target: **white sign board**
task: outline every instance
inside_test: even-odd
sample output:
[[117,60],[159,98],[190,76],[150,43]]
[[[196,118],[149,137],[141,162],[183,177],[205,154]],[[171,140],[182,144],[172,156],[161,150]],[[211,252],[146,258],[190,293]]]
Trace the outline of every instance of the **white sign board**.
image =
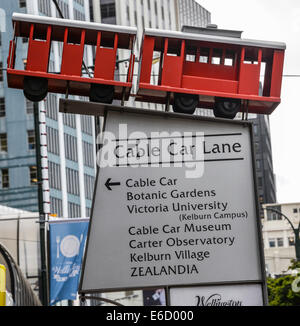
[[124,112],[123,113],[108,111],[104,128],[110,141],[105,138],[101,158],[102,166],[99,171],[94,198],[88,241],[79,292],[89,293],[98,290],[102,292],[127,288],[140,288],[220,282],[232,282],[263,281],[257,221],[257,214],[251,145],[250,128],[248,124],[186,118]]
[[231,285],[205,286],[189,288],[174,288],[170,289],[170,302],[171,306],[197,306],[201,307],[210,306],[249,306],[263,306],[263,295],[262,286],[259,284],[245,284],[243,285]]

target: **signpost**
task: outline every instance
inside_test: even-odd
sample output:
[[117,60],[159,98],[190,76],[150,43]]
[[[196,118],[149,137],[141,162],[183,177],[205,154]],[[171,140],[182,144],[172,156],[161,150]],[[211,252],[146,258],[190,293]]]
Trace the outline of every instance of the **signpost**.
[[86,251],[79,289],[80,293],[106,292],[118,290],[185,286],[242,284],[244,289],[256,285],[257,302],[266,304],[267,300],[264,273],[264,267],[256,191],[251,124],[246,122],[227,121],[144,110],[128,109],[106,106],[105,113],[105,130],[102,149],[98,156],[100,167],[97,178]]

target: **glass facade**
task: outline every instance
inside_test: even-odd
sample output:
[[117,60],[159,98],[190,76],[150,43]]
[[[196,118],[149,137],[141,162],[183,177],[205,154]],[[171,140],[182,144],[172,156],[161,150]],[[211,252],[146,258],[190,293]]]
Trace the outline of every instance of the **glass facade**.
[[[33,105],[26,101],[22,91],[8,88],[5,72],[9,46],[13,33],[11,18],[13,12],[27,13],[27,2],[18,0],[10,1],[0,0],[0,60],[0,172],[1,176],[0,183],[0,205],[8,206],[22,209],[30,211],[38,211],[37,188],[37,184],[33,176],[34,172],[33,167],[36,166]],[[20,39],[18,43],[18,51],[16,64],[17,68],[23,69],[25,60],[27,55],[27,43]]]

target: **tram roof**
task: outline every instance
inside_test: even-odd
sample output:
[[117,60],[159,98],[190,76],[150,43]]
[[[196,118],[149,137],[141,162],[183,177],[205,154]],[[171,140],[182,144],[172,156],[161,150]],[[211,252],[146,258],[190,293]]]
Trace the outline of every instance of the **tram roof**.
[[201,41],[211,43],[227,44],[239,46],[245,46],[263,48],[285,50],[286,48],[286,44],[282,42],[278,42],[255,40],[245,39],[233,37],[228,37],[212,35],[205,34],[199,33],[191,33],[174,31],[170,31],[155,29],[146,28],[144,31],[144,35],[151,36],[155,37],[158,42],[156,42],[156,50],[161,50],[163,47],[163,41],[165,38],[169,38],[181,40],[196,41]]
[[15,32],[16,36],[29,37],[30,25],[35,23],[35,33],[45,33],[47,25],[52,27],[52,40],[59,41],[63,41],[65,28],[67,27],[71,29],[74,35],[80,36],[80,31],[84,29],[86,32],[86,39],[85,43],[92,45],[96,44],[97,36],[97,32],[99,31],[106,35],[106,38],[112,37],[116,32],[119,36],[119,47],[124,48],[128,48],[130,43],[130,39],[137,34],[137,29],[133,27],[122,26],[116,25],[95,23],[91,22],[73,20],[34,15],[15,13],[13,13],[12,18],[13,23],[16,23]]

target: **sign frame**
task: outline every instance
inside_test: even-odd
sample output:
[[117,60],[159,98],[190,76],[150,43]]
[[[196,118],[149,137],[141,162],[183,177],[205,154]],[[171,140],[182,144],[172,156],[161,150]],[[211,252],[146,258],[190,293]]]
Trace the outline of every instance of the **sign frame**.
[[[186,119],[224,124],[243,126],[249,128],[251,160],[252,164],[252,178],[254,189],[256,221],[256,226],[258,242],[258,251],[260,267],[261,280],[257,281],[249,280],[233,282],[217,282],[209,283],[201,282],[193,284],[167,285],[155,286],[117,288],[109,289],[92,289],[87,291],[83,289],[83,280],[86,264],[87,252],[89,244],[95,201],[96,191],[94,191],[92,203],[91,217],[87,237],[87,242],[86,249],[84,254],[78,292],[82,298],[89,294],[115,292],[133,290],[138,290],[160,288],[166,289],[166,304],[170,305],[169,290],[171,288],[208,286],[211,285],[224,285],[247,284],[262,284],[263,305],[268,305],[267,283],[265,269],[265,265],[264,250],[262,234],[262,225],[259,216],[259,205],[257,185],[257,176],[255,166],[256,158],[255,156],[253,123],[249,121],[232,120],[191,115],[187,115],[178,113],[159,111],[128,107],[124,107],[116,105],[93,103],[64,99],[60,99],[60,112],[78,114],[82,114],[96,116],[100,116],[104,118],[103,131],[105,131],[108,112],[117,112],[125,114],[137,114],[144,115],[146,118],[150,116],[157,116],[163,119],[171,118]],[[98,166],[95,184],[96,186],[101,173],[101,170]]]

